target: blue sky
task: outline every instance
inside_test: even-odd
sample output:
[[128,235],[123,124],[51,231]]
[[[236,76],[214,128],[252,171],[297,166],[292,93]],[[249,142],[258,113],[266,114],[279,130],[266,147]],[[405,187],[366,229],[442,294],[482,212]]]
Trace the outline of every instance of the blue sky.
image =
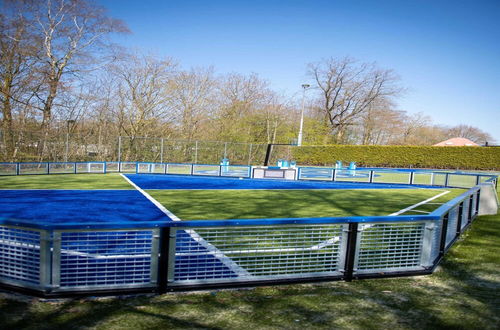
[[422,112],[432,117],[434,122],[449,125],[466,124],[476,126],[488,132],[500,143],[500,0],[461,1],[419,0],[326,1],[320,0],[299,1],[289,0],[246,1],[136,0],[100,0],[112,16],[123,19],[134,33],[115,39],[124,45],[141,51],[175,58],[186,68],[200,66],[214,66],[217,72],[257,73],[260,77],[269,81],[273,89],[291,95],[296,95],[307,78],[305,74],[307,63],[330,57],[350,56],[365,62],[377,62],[380,67],[394,70],[400,75],[402,85],[409,90],[398,101],[398,107],[411,113]]

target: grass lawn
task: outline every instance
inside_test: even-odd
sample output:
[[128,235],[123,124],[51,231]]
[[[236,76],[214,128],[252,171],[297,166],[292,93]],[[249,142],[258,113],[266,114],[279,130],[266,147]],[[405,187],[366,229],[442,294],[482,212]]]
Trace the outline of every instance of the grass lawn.
[[90,190],[95,189],[134,189],[129,183],[122,178],[119,174],[114,173],[112,174],[68,174],[46,175],[5,176],[0,178],[0,189],[86,189]]
[[[443,192],[439,190],[417,189],[367,189],[365,190],[174,190],[148,190],[147,192],[172,212],[184,220],[217,219],[274,218],[325,217],[383,215],[387,215],[400,210]],[[462,193],[462,189],[451,189],[451,192],[431,202],[443,203]],[[431,211],[440,205],[434,204],[418,207],[419,210]]]

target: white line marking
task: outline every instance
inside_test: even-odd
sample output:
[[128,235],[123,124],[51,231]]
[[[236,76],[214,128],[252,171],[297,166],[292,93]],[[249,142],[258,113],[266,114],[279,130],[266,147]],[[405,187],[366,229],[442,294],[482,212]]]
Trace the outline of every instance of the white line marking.
[[146,192],[142,189],[139,187],[123,174],[121,173],[119,174],[130,184],[144,196],[149,200],[158,208],[165,214],[174,221],[181,221],[181,219],[179,218],[167,209],[161,204]]
[[419,206],[427,203],[431,201],[449,193],[451,191],[445,191],[441,193],[425,200],[413,205],[401,210],[391,214],[388,215],[390,216],[396,216],[406,212],[415,208]]
[[[209,254],[213,254],[215,258],[216,258],[227,267],[237,274],[239,276],[251,276],[248,271],[243,268],[236,263],[230,258],[225,255],[224,253],[207,241],[192,229],[183,229],[191,238],[209,251]],[[146,192],[121,173],[120,174],[121,176],[156,206],[165,214],[174,221],[183,221],[167,209],[161,204]]]

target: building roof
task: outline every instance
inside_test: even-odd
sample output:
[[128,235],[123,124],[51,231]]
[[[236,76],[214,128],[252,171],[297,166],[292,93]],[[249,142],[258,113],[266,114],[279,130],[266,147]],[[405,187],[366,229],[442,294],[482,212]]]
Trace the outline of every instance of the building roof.
[[458,138],[452,138],[441,142],[434,145],[435,146],[479,146],[479,145],[472,141],[466,138],[456,137]]

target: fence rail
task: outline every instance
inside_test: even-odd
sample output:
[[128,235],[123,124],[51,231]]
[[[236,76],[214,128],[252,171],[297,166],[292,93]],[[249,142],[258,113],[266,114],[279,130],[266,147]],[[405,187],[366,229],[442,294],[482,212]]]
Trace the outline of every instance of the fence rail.
[[[137,228],[120,228],[118,223],[91,224],[81,228],[74,224],[60,224],[50,227],[41,227],[34,223],[0,218],[0,283],[7,286],[28,289],[47,296],[79,293],[152,291],[163,292],[171,290],[327,280],[347,280],[385,276],[427,274],[432,272],[446,252],[479,214],[482,189],[492,189],[496,182],[496,177],[482,174],[463,175],[474,179],[467,181],[458,180],[459,173],[427,173],[409,172],[405,174],[387,171],[362,170],[363,180],[396,182],[407,184],[419,182],[448,185],[459,183],[472,184],[471,188],[427,215],[419,215],[283,219],[177,221],[143,224]],[[85,163],[1,163],[0,171],[14,173],[11,175],[70,173],[101,173],[133,170],[138,173],[168,173],[196,175],[248,175],[252,173],[248,166],[233,166],[155,163],[122,163],[89,162]],[[324,175],[323,179],[331,181],[343,177],[334,169],[320,169],[317,174],[300,167],[297,179],[318,179],[318,175]]]

